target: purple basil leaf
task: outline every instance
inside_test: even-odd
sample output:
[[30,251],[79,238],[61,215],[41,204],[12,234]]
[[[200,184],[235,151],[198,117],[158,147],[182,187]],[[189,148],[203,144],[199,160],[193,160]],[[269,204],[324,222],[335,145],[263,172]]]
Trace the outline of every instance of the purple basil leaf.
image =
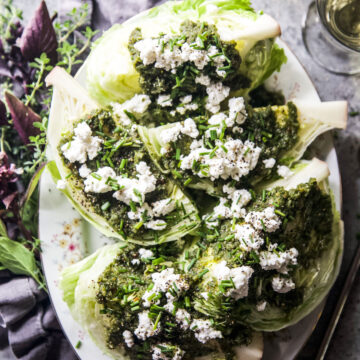
[[41,2],[33,17],[25,28],[20,40],[20,48],[23,55],[26,59],[30,61],[44,53],[46,53],[53,65],[57,62],[57,50],[58,44],[55,31],[53,27],[45,1],[41,1]]
[[40,130],[32,125],[35,122],[41,122],[40,116],[33,111],[30,107],[25,105],[22,101],[12,94],[6,91],[5,94],[5,99],[9,109],[14,125],[14,126],[23,142],[28,145],[29,141],[29,136],[35,136],[39,134]]
[[15,193],[12,193],[8,195],[4,198],[3,197],[2,201],[6,209],[9,209],[10,208],[12,203],[15,199],[17,195],[17,192],[13,192]]
[[8,124],[7,117],[6,107],[3,101],[0,100],[0,126],[3,126]]

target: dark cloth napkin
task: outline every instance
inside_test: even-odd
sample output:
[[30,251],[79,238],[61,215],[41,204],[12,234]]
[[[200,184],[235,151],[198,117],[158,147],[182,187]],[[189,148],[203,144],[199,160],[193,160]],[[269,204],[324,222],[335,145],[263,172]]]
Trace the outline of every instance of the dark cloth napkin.
[[[10,359],[33,360],[74,360],[78,358],[65,337],[58,322],[48,296],[43,290],[39,290],[38,286],[32,278],[21,276],[15,276],[7,271],[0,271],[0,358],[3,360],[4,354]],[[79,7],[85,1],[89,6],[89,22],[91,19],[93,28],[104,30],[108,28],[114,23],[120,23],[137,13],[165,1],[163,0],[65,0],[60,1],[54,0],[47,0],[50,10],[57,10],[61,20],[71,9]]]

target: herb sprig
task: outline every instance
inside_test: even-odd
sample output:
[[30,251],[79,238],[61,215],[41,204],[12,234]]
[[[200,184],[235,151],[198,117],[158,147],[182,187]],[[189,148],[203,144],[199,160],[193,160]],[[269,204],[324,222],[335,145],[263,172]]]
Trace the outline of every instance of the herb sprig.
[[[86,3],[78,9],[74,8],[67,16],[67,20],[63,22],[56,21],[57,14],[50,18],[45,1],[41,2],[27,26],[22,25],[22,12],[14,6],[12,0],[0,0],[0,39],[2,43],[0,55],[4,65],[0,77],[2,88],[0,104],[1,146],[0,153],[0,226],[2,230],[0,240],[1,253],[0,260],[0,269],[7,269],[17,274],[31,275],[41,286],[45,287],[39,264],[40,242],[37,237],[38,193],[37,185],[46,160],[45,150],[46,146],[46,134],[52,91],[45,86],[44,81],[47,74],[57,65],[65,67],[69,73],[75,72],[88,52],[92,39],[97,32],[86,26],[88,19],[88,7]],[[44,34],[52,34],[45,38]]]

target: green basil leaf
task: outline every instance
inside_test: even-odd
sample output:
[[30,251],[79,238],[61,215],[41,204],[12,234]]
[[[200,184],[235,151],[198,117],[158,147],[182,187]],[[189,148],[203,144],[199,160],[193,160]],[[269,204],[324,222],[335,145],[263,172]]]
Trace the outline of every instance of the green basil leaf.
[[38,274],[38,270],[35,259],[34,254],[26,248],[20,243],[12,240],[6,237],[2,236],[0,239],[0,264],[5,268],[9,270],[15,274],[22,275],[27,275],[32,276],[40,285],[41,283]]
[[30,199],[37,186],[43,171],[45,168],[46,163],[43,163],[37,170],[34,174],[29,184],[25,194],[22,199],[22,206]]
[[7,230],[5,225],[3,221],[0,218],[0,236],[8,237],[7,236]]

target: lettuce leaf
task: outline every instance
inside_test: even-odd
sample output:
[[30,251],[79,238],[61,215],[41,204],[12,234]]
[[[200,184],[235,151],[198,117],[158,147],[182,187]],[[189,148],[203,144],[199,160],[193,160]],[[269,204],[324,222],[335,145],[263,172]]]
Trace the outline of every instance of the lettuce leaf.
[[[92,97],[104,106],[113,101],[123,102],[141,91],[139,84],[139,75],[133,66],[128,48],[129,36],[136,27],[140,27],[144,37],[156,37],[160,33],[179,33],[180,24],[185,20],[210,22],[215,24],[222,39],[227,41],[234,40],[237,44],[236,48],[244,60],[249,52],[251,52],[251,57],[247,59],[247,66],[241,67],[240,72],[252,71],[252,85],[257,86],[285,61],[285,56],[279,52],[273,41],[267,42],[265,47],[261,45],[257,46],[258,41],[262,44],[262,40],[274,38],[280,34],[280,28],[277,22],[267,15],[259,15],[251,8],[249,0],[234,0],[230,1],[216,0],[203,0],[191,1],[187,0],[183,2],[169,1],[152,9],[141,13],[122,24],[115,25],[102,36],[95,44],[89,57],[86,62],[87,80],[87,86]],[[264,69],[260,69],[254,62],[254,58]],[[266,63],[259,63],[259,59],[264,59]]]
[[[97,106],[91,99],[87,93],[66,71],[56,67],[47,78],[47,83],[53,85],[55,90],[51,110],[47,137],[49,145],[48,150],[48,158],[53,161],[48,164],[48,169],[52,175],[55,182],[62,180],[66,182],[66,188],[62,191],[71,203],[85,219],[106,236],[116,238],[120,240],[125,240],[124,237],[113,228],[106,219],[97,213],[83,194],[82,190],[79,190],[74,182],[68,176],[71,172],[64,162],[58,150],[62,134],[71,133],[75,122]],[[179,202],[183,204],[184,210],[188,215],[186,218],[182,218],[167,229],[158,232],[158,237],[155,237],[150,230],[146,236],[127,238],[126,241],[147,245],[177,240],[196,229],[200,222],[197,209],[190,198],[187,197],[176,184],[167,178],[166,190],[169,196],[175,203]]]
[[[279,163],[291,165],[297,162],[303,155],[306,150],[317,137],[325,132],[335,128],[342,129],[346,127],[347,115],[347,103],[344,101],[338,101],[318,103],[312,103],[295,100],[295,114],[297,108],[297,119],[299,123],[298,139],[294,145],[286,151],[282,151],[275,160]],[[164,159],[161,149],[167,147],[162,138],[162,133],[179,125],[176,123],[172,123],[154,128],[138,127],[139,134],[154,162],[163,173],[170,174],[171,170]],[[193,181],[189,185],[190,188],[205,190],[209,194],[221,194],[221,183],[215,186],[213,182],[208,179],[194,175]],[[287,133],[286,127],[289,119],[290,108],[290,104],[281,106],[272,106],[271,108],[280,127]],[[247,177],[251,184],[255,185],[264,180],[264,176],[268,178],[269,173],[257,173],[255,171],[253,176],[251,171]],[[267,110],[264,108],[253,108],[254,112],[261,112]],[[243,126],[251,125],[251,117],[248,118]],[[263,144],[256,143],[256,145],[266,148],[267,143]],[[233,139],[237,138],[237,134],[232,134]],[[181,149],[183,154],[189,149]],[[272,175],[276,174],[276,167],[275,166]],[[175,146],[181,146],[181,142]],[[259,161],[257,166],[261,165]]]
[[[295,305],[285,311],[280,307],[267,303],[264,311],[257,311],[257,304],[244,299],[239,301],[231,314],[233,318],[247,325],[257,331],[276,331],[295,324],[315,309],[325,298],[337,278],[340,268],[343,250],[343,223],[337,210],[333,195],[328,185],[327,179],[329,172],[327,164],[317,159],[308,162],[304,162],[292,169],[294,174],[286,180],[276,181],[256,190],[258,194],[264,189],[270,190],[279,187],[283,187],[287,190],[295,189],[298,185],[306,183],[315,178],[322,192],[330,195],[333,216],[332,223],[332,236],[330,241],[318,256],[310,260],[308,267],[301,266],[297,267],[292,276],[297,288],[304,288],[303,299],[299,305]],[[218,318],[220,320],[223,315],[221,308],[223,296],[211,295],[207,301],[200,294],[195,303],[195,309],[209,316]],[[219,256],[210,251],[199,260],[201,269],[219,261]],[[222,224],[221,230],[231,227],[231,222]],[[266,285],[258,285],[257,292],[262,291]],[[204,284],[210,281],[211,277],[204,276]],[[191,252],[191,247],[196,246],[196,242],[185,251]],[[312,239],[318,239],[313,233]],[[221,234],[223,238],[228,233]],[[200,289],[205,286],[199,284]],[[309,246],[313,243],[310,239]],[[256,284],[262,284],[261,280]]]

